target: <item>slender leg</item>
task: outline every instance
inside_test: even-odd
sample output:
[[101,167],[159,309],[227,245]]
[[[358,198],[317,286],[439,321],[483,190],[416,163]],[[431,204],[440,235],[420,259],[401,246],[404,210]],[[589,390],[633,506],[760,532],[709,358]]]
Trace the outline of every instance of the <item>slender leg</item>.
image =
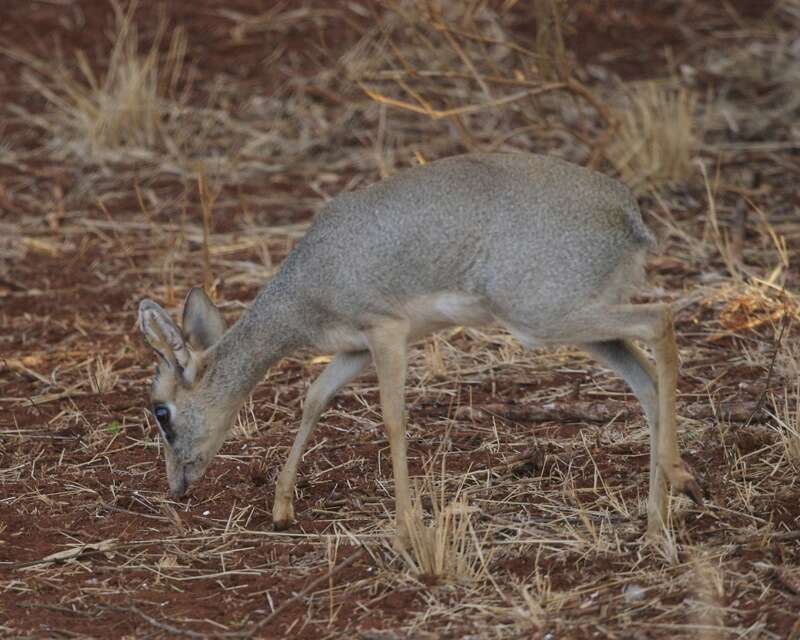
[[322,413],[326,410],[337,392],[358,375],[369,361],[369,351],[339,353],[311,386],[306,397],[300,426],[288,458],[277,480],[273,510],[273,525],[275,529],[280,530],[287,528],[293,520],[294,516],[293,504],[294,488],[298,466],[308,440],[316,426]]
[[[654,456],[658,468],[666,477],[673,488],[686,494],[698,504],[702,504],[701,489],[681,459],[678,446],[675,409],[678,357],[670,311],[668,305],[658,304],[642,305],[618,305],[605,308],[595,308],[581,314],[565,317],[560,327],[543,339],[548,342],[568,342],[582,344],[623,340],[628,341],[637,340],[650,344],[656,361],[657,395],[657,444]],[[658,485],[659,472],[651,469],[651,477],[655,480],[648,506],[648,532],[654,534],[662,525],[654,516],[663,514],[663,497]],[[525,325],[512,321],[509,325],[517,327]],[[643,357],[634,356],[642,365],[645,361]]]
[[404,396],[407,359],[407,345],[408,327],[402,323],[393,323],[372,331],[369,337],[369,342],[377,372],[382,410],[389,437],[395,486],[397,540],[402,546],[408,539],[407,520],[412,514],[410,495],[405,434],[405,401]]
[[677,434],[676,415],[675,409],[678,365],[678,352],[675,340],[672,318],[669,309],[665,308],[662,317],[662,331],[651,343],[655,355],[658,380],[659,412],[659,437],[658,449],[659,465],[675,489],[684,493],[700,506],[703,502],[702,491],[680,456]]
[[657,372],[644,353],[630,341],[614,340],[583,345],[583,347],[599,361],[614,371],[625,380],[642,405],[649,425],[650,439],[650,463],[648,505],[648,535],[653,536],[661,531],[667,518],[668,498],[666,479],[658,464],[659,432],[658,424],[659,410],[657,386]]

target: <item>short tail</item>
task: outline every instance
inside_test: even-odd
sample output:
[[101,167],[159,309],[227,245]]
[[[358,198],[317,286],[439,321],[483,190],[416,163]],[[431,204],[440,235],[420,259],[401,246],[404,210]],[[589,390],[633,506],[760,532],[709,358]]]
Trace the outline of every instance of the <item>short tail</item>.
[[632,236],[635,241],[650,249],[655,248],[656,244],[656,239],[653,233],[645,224],[642,218],[640,210],[635,201],[631,201],[625,211],[629,229]]

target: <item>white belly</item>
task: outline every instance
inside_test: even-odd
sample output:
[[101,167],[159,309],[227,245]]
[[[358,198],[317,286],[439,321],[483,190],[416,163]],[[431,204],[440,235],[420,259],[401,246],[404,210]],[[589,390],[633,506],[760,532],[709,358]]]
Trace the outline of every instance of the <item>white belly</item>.
[[[398,310],[394,318],[404,317],[409,323],[409,341],[416,341],[438,330],[451,326],[478,326],[490,323],[494,318],[486,308],[481,298],[477,296],[448,292],[422,296],[406,304]],[[368,331],[351,325],[342,324],[327,328],[316,346],[321,352],[328,353],[363,350],[368,349]],[[380,317],[364,322],[364,326],[374,326],[380,323]]]
[[413,339],[418,339],[440,329],[450,326],[480,326],[491,322],[493,317],[486,307],[484,301],[478,296],[457,293],[445,292],[422,297],[415,300],[406,306],[406,315],[410,323],[410,332]]

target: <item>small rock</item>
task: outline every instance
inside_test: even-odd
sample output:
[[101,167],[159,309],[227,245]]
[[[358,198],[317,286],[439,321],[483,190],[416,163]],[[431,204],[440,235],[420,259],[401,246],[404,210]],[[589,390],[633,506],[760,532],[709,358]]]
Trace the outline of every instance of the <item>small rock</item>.
[[627,603],[639,602],[645,599],[646,593],[646,589],[638,584],[627,584],[623,590],[623,597]]

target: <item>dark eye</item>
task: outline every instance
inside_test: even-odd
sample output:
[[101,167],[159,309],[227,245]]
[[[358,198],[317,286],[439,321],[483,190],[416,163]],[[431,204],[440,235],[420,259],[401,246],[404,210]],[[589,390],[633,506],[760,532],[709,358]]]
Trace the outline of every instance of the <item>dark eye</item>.
[[173,434],[170,422],[171,420],[171,415],[167,406],[163,405],[156,405],[153,412],[166,439],[171,442],[173,438]]

